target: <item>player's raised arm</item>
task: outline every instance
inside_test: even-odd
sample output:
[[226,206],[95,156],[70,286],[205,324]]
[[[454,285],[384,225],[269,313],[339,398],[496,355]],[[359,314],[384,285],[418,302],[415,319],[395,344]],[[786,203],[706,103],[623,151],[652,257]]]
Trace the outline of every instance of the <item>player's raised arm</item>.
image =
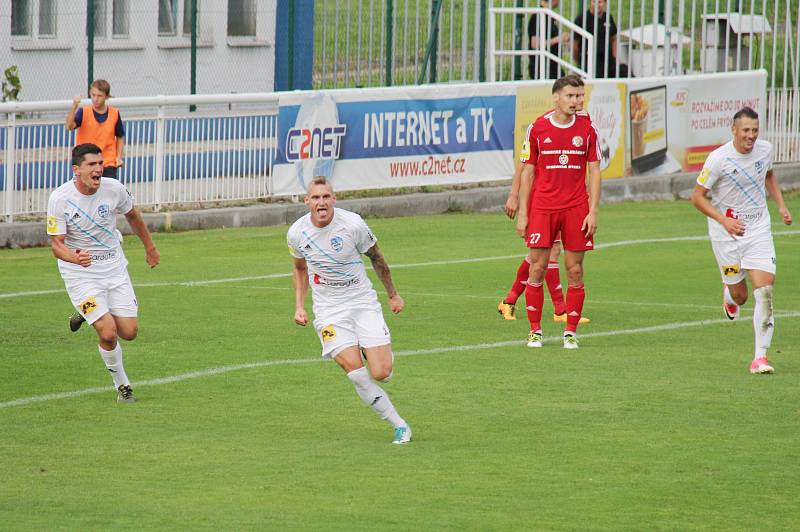
[[309,286],[308,275],[308,267],[305,259],[293,257],[293,283],[295,291],[295,308],[294,321],[299,325],[304,326],[308,324],[308,316],[305,307],[305,301]]
[[777,204],[780,213],[784,224],[787,225],[792,225],[792,216],[785,204],[779,184],[772,170],[769,170],[765,178],[765,187],[769,194]]
[[384,287],[389,298],[389,302],[390,310],[396,314],[403,310],[404,306],[404,300],[398,293],[393,284],[389,267],[377,244],[375,244],[364,253],[371,259],[373,268]]

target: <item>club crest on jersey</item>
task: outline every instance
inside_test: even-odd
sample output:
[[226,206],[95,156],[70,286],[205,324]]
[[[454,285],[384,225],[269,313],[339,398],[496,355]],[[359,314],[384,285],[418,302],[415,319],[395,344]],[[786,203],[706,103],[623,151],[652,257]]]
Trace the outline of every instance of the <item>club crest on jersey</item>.
[[757,173],[760,173],[764,166],[764,163],[761,161],[756,161],[754,164],[755,169]]
[[335,237],[332,237],[330,242],[331,246],[334,250],[338,252],[342,250],[343,248],[343,240],[342,238],[338,236],[333,236]]
[[106,218],[108,217],[110,212],[109,207],[109,206],[105,204],[100,204],[97,211],[99,217],[102,218]]
[[564,154],[563,154],[559,156],[559,163],[562,165],[567,165],[569,161],[569,159],[568,155]]
[[572,142],[573,146],[577,147],[581,147],[583,145],[583,141],[582,137],[578,136],[576,136],[572,138]]

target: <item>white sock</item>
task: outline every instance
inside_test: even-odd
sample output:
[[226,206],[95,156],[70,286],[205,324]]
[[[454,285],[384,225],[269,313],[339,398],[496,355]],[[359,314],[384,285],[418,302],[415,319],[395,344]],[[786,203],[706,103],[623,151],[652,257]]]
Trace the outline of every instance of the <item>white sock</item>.
[[365,404],[369,406],[383,419],[387,421],[395,427],[407,426],[405,421],[399,416],[385,391],[372,380],[366,367],[362,367],[347,374],[348,379],[353,383],[359,396]]
[[120,345],[119,342],[113,350],[107,351],[98,345],[98,349],[104,361],[107,368],[111,374],[115,387],[117,388],[122,385],[129,385],[130,383],[123,367],[122,354],[122,350]]
[[727,304],[732,305],[738,305],[733,299],[731,295],[727,284],[724,284],[724,299]]
[[770,347],[774,329],[773,305],[772,301],[773,287],[770,285],[753,290],[755,302],[753,320],[755,332],[755,345],[754,358],[766,357],[767,349]]

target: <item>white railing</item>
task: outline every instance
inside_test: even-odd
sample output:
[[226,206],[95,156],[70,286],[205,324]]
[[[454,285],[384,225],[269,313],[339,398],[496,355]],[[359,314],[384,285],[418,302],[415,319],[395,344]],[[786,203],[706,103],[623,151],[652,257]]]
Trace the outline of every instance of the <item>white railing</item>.
[[[152,206],[156,210],[167,204],[190,204],[245,200],[267,197],[271,192],[271,168],[276,148],[278,97],[272,93],[177,96],[161,96],[111,99],[109,103],[120,109],[126,129],[124,154],[125,163],[118,176],[134,196],[138,205]],[[69,152],[75,143],[74,132],[65,131],[64,120],[71,101],[21,102],[0,104],[0,112],[6,115],[5,124],[0,125],[1,160],[0,165],[0,215],[8,222],[21,215],[37,215],[46,212],[48,198],[53,189],[72,177]],[[196,110],[191,112],[188,106],[196,106]]]
[[[504,78],[498,79],[496,63],[498,57],[531,57],[540,56],[539,67],[541,79],[546,79],[549,60],[558,63],[562,68],[585,77],[594,77],[595,46],[594,36],[589,30],[582,28],[566,18],[548,8],[497,8],[491,7],[489,11],[487,26],[487,41],[488,45],[487,56],[487,75],[489,81],[498,81]],[[539,45],[538,49],[509,49],[504,47],[502,39],[498,40],[496,29],[496,17],[504,15],[523,16],[539,15],[538,22],[537,35],[546,37],[538,39]],[[574,34],[580,35],[586,41],[586,66],[585,70],[564,60],[557,55],[551,53],[546,43],[550,25],[557,23],[570,30],[570,39],[574,41]]]

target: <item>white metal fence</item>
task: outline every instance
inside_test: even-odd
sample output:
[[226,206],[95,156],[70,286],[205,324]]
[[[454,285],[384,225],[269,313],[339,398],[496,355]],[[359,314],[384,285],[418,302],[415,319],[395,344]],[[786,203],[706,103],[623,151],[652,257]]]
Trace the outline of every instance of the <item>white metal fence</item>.
[[[121,110],[126,128],[124,156],[125,162],[118,176],[136,198],[137,204],[159,208],[166,204],[205,203],[263,198],[271,194],[271,167],[276,147],[278,100],[276,94],[229,94],[220,95],[121,98],[109,101]],[[45,213],[50,192],[73,176],[69,160],[75,133],[66,131],[63,121],[71,101],[0,104],[0,113],[6,113],[7,121],[0,128],[0,213],[8,223],[16,216]],[[196,105],[196,111],[190,113],[189,105]]]

